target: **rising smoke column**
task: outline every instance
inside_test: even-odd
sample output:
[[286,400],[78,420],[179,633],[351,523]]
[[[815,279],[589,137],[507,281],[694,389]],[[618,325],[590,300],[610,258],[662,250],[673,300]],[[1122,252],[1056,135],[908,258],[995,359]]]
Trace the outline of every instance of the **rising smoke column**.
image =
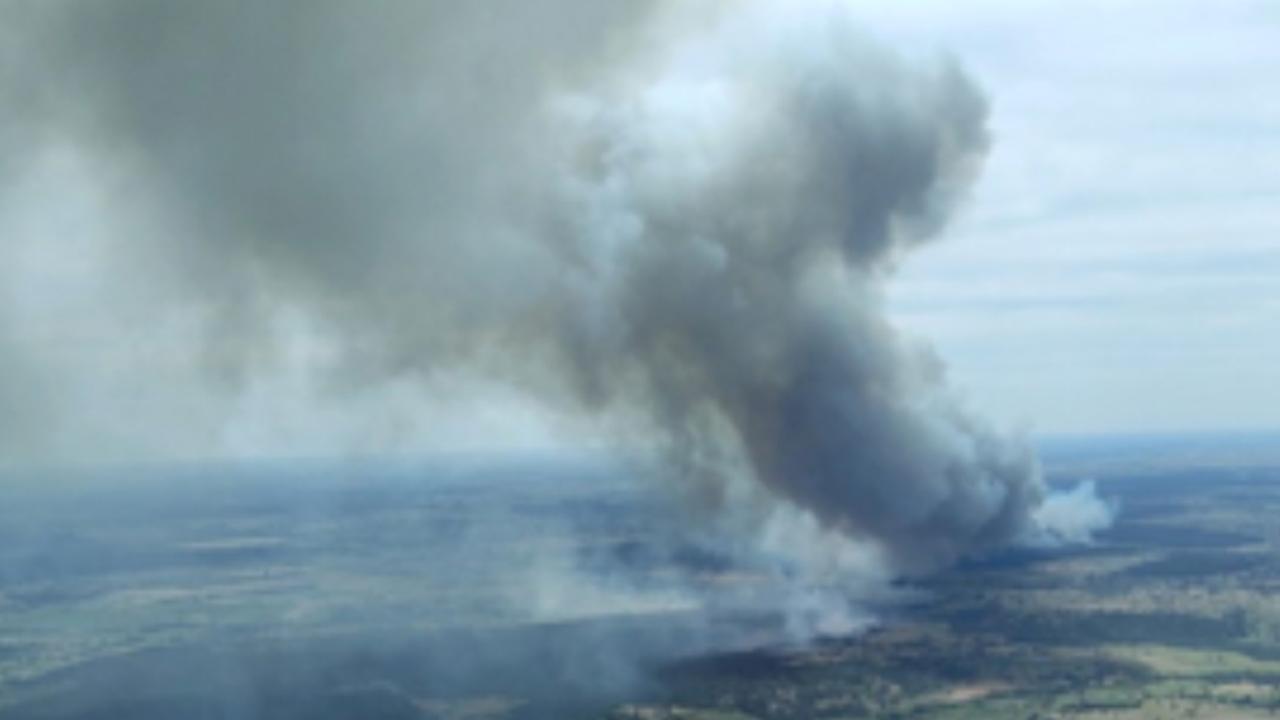
[[346,383],[373,384],[406,377],[429,384],[453,368],[521,388],[558,410],[608,419],[626,438],[658,449],[690,502],[746,532],[763,527],[778,507],[807,518],[823,533],[877,549],[897,571],[924,570],[1028,534],[1044,491],[1030,450],[993,432],[952,400],[939,359],[897,332],[883,310],[882,287],[908,252],[934,239],[977,171],[988,144],[985,99],[950,62],[912,66],[866,40],[837,5],[745,2],[703,12],[638,3],[266,3],[122,1],[21,6],[42,80],[10,125],[41,130],[132,177],[129,215],[153,218],[147,234],[109,228],[117,266],[159,268],[173,289],[161,306],[196,306],[207,323],[210,366],[223,383],[245,382],[280,339],[270,320],[284,311],[307,317],[342,354],[332,371]]
[[1030,452],[993,434],[950,400],[937,358],[899,337],[884,315],[880,288],[903,253],[935,236],[949,209],[971,179],[986,149],[985,101],[953,65],[917,71],[872,48],[835,13],[794,19],[784,10],[729,17],[709,33],[667,50],[653,72],[620,95],[585,99],[583,136],[590,151],[570,185],[581,197],[571,209],[570,255],[575,279],[585,288],[566,311],[572,375],[585,383],[585,396],[630,394],[625,403],[644,405],[672,435],[672,451],[691,476],[713,484],[728,482],[723,474],[744,473],[846,535],[880,544],[902,569],[927,567],[1019,536],[1042,492]]

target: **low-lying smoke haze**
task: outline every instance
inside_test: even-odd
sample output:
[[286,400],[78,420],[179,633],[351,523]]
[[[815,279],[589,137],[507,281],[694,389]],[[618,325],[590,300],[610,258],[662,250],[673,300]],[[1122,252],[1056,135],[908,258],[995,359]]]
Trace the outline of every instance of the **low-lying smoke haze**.
[[240,441],[262,452],[288,454],[297,446],[270,443],[274,427],[357,416],[378,421],[319,438],[323,451],[378,451],[416,428],[448,428],[445,413],[415,418],[415,408],[471,398],[494,398],[560,443],[580,437],[659,457],[692,522],[824,579],[925,571],[1004,544],[1044,537],[1081,541],[1108,516],[1086,493],[1051,503],[1027,442],[995,431],[954,398],[939,357],[895,328],[884,311],[883,287],[914,248],[935,241],[978,173],[990,142],[984,93],[954,61],[907,61],[865,38],[837,4],[756,2],[695,10],[654,3],[182,3],[137,1],[7,3],[3,23],[10,70],[0,77],[4,103],[4,302],[0,309],[0,460],[65,462],[229,453]]

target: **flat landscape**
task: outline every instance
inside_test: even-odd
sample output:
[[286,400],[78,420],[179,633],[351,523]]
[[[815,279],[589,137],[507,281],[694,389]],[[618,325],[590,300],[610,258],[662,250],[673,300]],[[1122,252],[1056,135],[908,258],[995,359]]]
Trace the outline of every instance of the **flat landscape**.
[[[668,718],[1264,718],[1280,713],[1280,525],[1280,463],[1230,447],[1201,451],[1174,444],[1125,450],[1121,446],[1045,454],[1052,483],[1094,479],[1101,494],[1121,507],[1116,524],[1088,545],[1015,549],[970,561],[941,575],[901,581],[892,598],[868,610],[875,621],[865,631],[802,642],[787,641],[778,617],[743,612],[715,614],[664,588],[659,579],[674,572],[669,555],[646,554],[653,526],[641,499],[591,466],[444,467],[382,470],[353,479],[353,470],[269,470],[270,481],[222,469],[190,470],[185,494],[132,493],[116,480],[95,495],[89,480],[60,496],[55,484],[9,486],[0,534],[0,717],[81,720],[93,718]],[[586,577],[606,559],[623,558],[653,583],[611,595],[606,582],[542,591],[521,571],[544,570],[549,557]],[[713,557],[682,558],[707,583],[725,580]]]
[[828,640],[811,649],[720,658],[694,663],[674,676],[672,698],[664,703],[626,706],[615,716],[643,718],[831,718],[854,717],[939,718],[1263,718],[1280,713],[1280,557],[1277,553],[1280,470],[1243,453],[1233,462],[1219,452],[1203,453],[1177,444],[1137,448],[1117,446],[1092,456],[1070,452],[1057,467],[1057,480],[1096,477],[1101,493],[1122,507],[1116,525],[1087,547],[1016,551],[980,560],[920,583],[921,601],[862,637]]
[[1280,718],[1280,92],[1280,0],[956,2],[889,0],[486,0],[0,0],[0,720],[711,720]]

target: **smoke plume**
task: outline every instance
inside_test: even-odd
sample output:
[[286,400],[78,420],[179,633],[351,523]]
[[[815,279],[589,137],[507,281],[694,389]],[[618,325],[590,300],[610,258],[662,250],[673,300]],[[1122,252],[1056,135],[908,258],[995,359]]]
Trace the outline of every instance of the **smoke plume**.
[[557,412],[594,419],[620,442],[660,453],[677,489],[703,521],[745,532],[766,549],[825,569],[886,563],[897,572],[925,570],[1035,532],[1035,512],[1045,495],[1033,455],[1023,443],[995,433],[953,400],[939,358],[895,329],[885,314],[882,287],[908,252],[934,239],[979,169],[988,144],[984,96],[953,62],[908,63],[861,36],[841,9],[821,3],[743,3],[697,10],[646,3],[549,2],[529,3],[166,2],[9,4],[5,26],[21,28],[24,83],[6,80],[6,142],[15,158],[49,147],[70,148],[108,190],[102,272],[116,283],[144,280],[152,289],[130,292],[133,311],[105,316],[104,332],[180,318],[199,329],[202,373],[232,392],[250,383],[287,343],[291,317],[333,350],[324,371],[335,385],[491,381],[520,389]]
[[1080,483],[1071,490],[1051,493],[1034,512],[1034,518],[1038,527],[1042,530],[1041,540],[1053,544],[1090,542],[1095,534],[1111,526],[1119,509],[1115,502],[1105,500],[1097,495],[1095,482],[1090,481]]

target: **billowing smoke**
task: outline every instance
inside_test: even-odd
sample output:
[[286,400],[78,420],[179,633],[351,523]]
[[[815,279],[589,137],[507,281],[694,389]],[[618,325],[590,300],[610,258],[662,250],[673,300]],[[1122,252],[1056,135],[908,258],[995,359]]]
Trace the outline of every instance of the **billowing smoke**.
[[1050,543],[1086,543],[1091,541],[1095,534],[1111,526],[1119,509],[1117,503],[1098,497],[1094,481],[1087,481],[1079,484],[1071,490],[1051,493],[1034,512],[1034,518],[1041,531],[1041,540]]
[[338,385],[482,378],[523,390],[558,412],[595,418],[624,444],[660,453],[677,490],[705,521],[757,538],[764,550],[834,571],[886,564],[895,571],[921,571],[1035,533],[1035,510],[1046,495],[1028,447],[994,432],[953,400],[937,357],[897,332],[885,314],[882,287],[907,252],[934,239],[977,172],[988,144],[985,98],[952,62],[909,64],[861,36],[838,6],[749,2],[696,10],[645,3],[581,2],[167,2],[10,4],[7,27],[21,27],[27,81],[4,92],[23,101],[10,115],[5,138],[22,147],[69,147],[116,178],[108,265],[114,274],[158,284],[149,310],[109,322],[144,323],[187,307],[200,324],[206,369],[232,390],[248,382],[282,343],[280,318],[299,318],[337,354],[328,370]]

